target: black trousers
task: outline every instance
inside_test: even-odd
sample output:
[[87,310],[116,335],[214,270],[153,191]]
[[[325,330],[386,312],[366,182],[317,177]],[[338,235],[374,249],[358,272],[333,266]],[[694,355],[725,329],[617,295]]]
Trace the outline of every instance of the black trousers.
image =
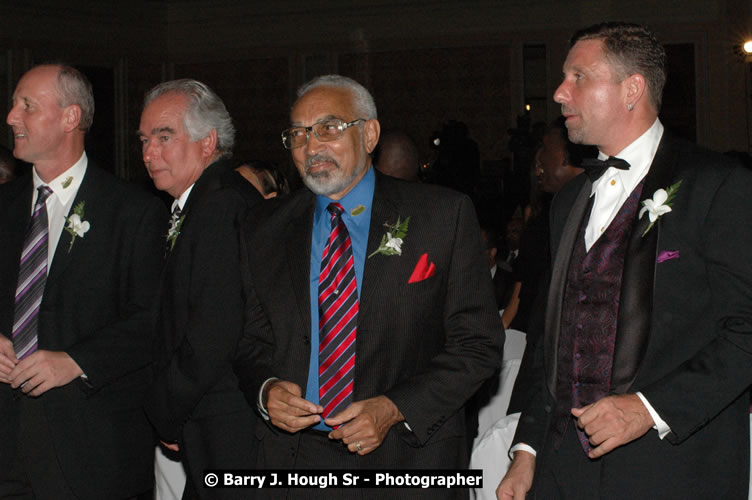
[[532,491],[529,497],[539,499],[587,500],[600,498],[599,492],[602,463],[600,459],[592,460],[585,454],[577,435],[574,423],[570,421],[558,451],[554,446],[554,439],[548,439],[542,452],[538,454],[536,461],[536,469]]

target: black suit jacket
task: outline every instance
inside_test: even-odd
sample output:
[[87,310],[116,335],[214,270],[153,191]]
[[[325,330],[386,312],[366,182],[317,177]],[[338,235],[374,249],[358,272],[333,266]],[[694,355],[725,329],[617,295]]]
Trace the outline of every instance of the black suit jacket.
[[[386,394],[402,412],[413,431],[409,432],[402,423],[392,427],[379,449],[358,459],[363,468],[466,467],[464,403],[499,366],[504,335],[494,300],[487,266],[481,252],[479,230],[470,199],[443,188],[408,183],[377,174],[366,255],[372,254],[385,234],[384,224],[411,217],[401,256],[378,255],[366,260],[360,298],[354,391],[354,401]],[[271,376],[298,383],[305,394],[311,348],[309,278],[312,230],[315,195],[304,189],[296,194],[256,231],[244,238],[248,251],[245,280],[249,289],[246,330],[241,346],[246,356],[238,365],[241,385],[250,404],[255,406],[261,384]],[[294,467],[294,455],[288,451],[296,448],[300,433],[291,436],[272,426],[258,425],[258,436],[262,441],[267,467]],[[407,283],[423,252],[436,266],[436,275],[411,285]],[[263,327],[267,316],[272,329]]]
[[[627,491],[633,498],[667,498],[685,496],[696,498],[747,498],[749,466],[749,386],[752,381],[752,232],[745,229],[752,225],[752,176],[750,172],[727,162],[723,157],[700,149],[665,133],[645,180],[642,199],[650,198],[656,190],[682,181],[670,213],[663,215],[643,238],[649,217],[635,220],[624,266],[611,387],[612,394],[641,391],[672,431],[662,442],[653,431],[603,457],[602,494],[604,498],[621,496]],[[551,218],[553,265],[542,352],[536,358],[542,363],[539,392],[521,418],[515,441],[528,443],[538,450],[542,448],[554,403],[559,324],[567,267],[575,241],[591,189],[591,182],[583,175],[562,189],[553,204]],[[677,252],[668,261],[666,252]]]
[[[15,445],[19,423],[30,404],[43,411],[54,442],[46,444],[49,453],[58,460],[70,488],[80,498],[127,498],[150,488],[153,482],[153,435],[142,409],[142,398],[150,379],[151,309],[158,284],[164,238],[162,230],[167,213],[159,200],[99,169],[90,162],[73,204],[85,200],[85,219],[90,222],[91,229],[69,249],[70,235],[63,230],[47,278],[39,316],[38,339],[39,349],[68,352],[88,377],[88,386],[80,378],[64,386],[52,389],[38,398],[15,395],[8,385],[0,386],[0,461],[0,478],[13,461],[19,459]],[[0,299],[0,332],[9,337],[12,330],[15,290],[25,231],[30,216],[33,185],[29,175],[0,187]],[[28,442],[21,442],[21,453]]]
[[[161,439],[179,443],[192,488],[200,497],[214,491],[203,488],[203,470],[210,468],[249,468],[255,464],[256,452],[253,423],[258,418],[245,401],[232,368],[237,344],[243,329],[243,303],[239,269],[239,246],[236,219],[257,202],[264,201],[252,185],[231,169],[227,161],[218,161],[208,167],[194,185],[183,210],[185,218],[179,235],[165,265],[156,330],[155,357],[155,380],[146,402],[146,410]],[[217,490],[216,495],[234,493],[230,490]]]

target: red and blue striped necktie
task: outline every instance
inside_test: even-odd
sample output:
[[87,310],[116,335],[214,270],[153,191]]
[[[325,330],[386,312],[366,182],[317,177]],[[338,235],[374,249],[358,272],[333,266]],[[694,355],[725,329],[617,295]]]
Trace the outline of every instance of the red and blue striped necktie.
[[319,392],[320,404],[324,407],[323,418],[335,415],[352,403],[357,323],[359,306],[351,238],[341,216],[344,210],[339,203],[331,203],[327,208],[331,217],[331,230],[328,242],[323,251],[319,281]]

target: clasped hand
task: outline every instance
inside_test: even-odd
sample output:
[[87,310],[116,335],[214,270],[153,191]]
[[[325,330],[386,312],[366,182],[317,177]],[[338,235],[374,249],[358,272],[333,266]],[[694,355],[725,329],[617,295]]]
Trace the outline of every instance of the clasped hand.
[[[405,419],[391,400],[384,395],[355,402],[339,413],[326,419],[325,423],[335,429],[329,433],[329,439],[342,441],[351,452],[366,455],[380,446],[389,430],[395,424]],[[266,397],[266,407],[272,424],[288,432],[297,432],[320,422],[323,407],[306,400],[302,396],[301,388],[295,383],[280,380],[270,382]]]
[[16,357],[11,340],[4,336],[0,335],[0,382],[7,383],[14,389],[21,387],[22,391],[31,396],[39,396],[53,388],[66,385],[84,373],[78,365],[66,352],[58,351],[38,350],[20,361]]

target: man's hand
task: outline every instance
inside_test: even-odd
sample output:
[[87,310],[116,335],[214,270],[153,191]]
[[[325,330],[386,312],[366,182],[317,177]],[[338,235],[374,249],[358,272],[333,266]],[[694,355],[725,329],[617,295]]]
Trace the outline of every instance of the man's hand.
[[293,382],[277,380],[268,383],[264,389],[265,393],[262,398],[272,423],[279,428],[288,432],[294,433],[318,423],[321,419],[320,415],[323,411],[323,407],[314,404],[302,398],[301,388]]
[[496,493],[498,500],[524,500],[532,485],[535,469],[535,456],[528,452],[521,450],[514,452],[514,458],[507,472],[497,488]]
[[57,387],[64,386],[83,374],[83,372],[76,362],[65,352],[59,351],[38,350],[19,362],[10,373],[11,387],[15,389],[22,386],[22,391],[31,396],[39,396],[51,389]]
[[0,333],[0,382],[6,383],[10,383],[11,379],[10,374],[18,362],[13,346],[12,341]]
[[595,459],[608,453],[619,446],[626,444],[642,436],[652,428],[654,422],[647,409],[636,394],[626,394],[606,397],[582,408],[574,408],[570,411],[577,419],[577,425],[589,436],[589,442],[595,447],[587,454],[590,458]]
[[341,426],[329,433],[329,439],[338,439],[348,446],[349,451],[361,455],[365,455],[373,451],[380,446],[391,427],[395,424],[405,420],[404,416],[390,399],[383,395],[353,403],[338,414],[326,419],[325,423],[332,427]]

